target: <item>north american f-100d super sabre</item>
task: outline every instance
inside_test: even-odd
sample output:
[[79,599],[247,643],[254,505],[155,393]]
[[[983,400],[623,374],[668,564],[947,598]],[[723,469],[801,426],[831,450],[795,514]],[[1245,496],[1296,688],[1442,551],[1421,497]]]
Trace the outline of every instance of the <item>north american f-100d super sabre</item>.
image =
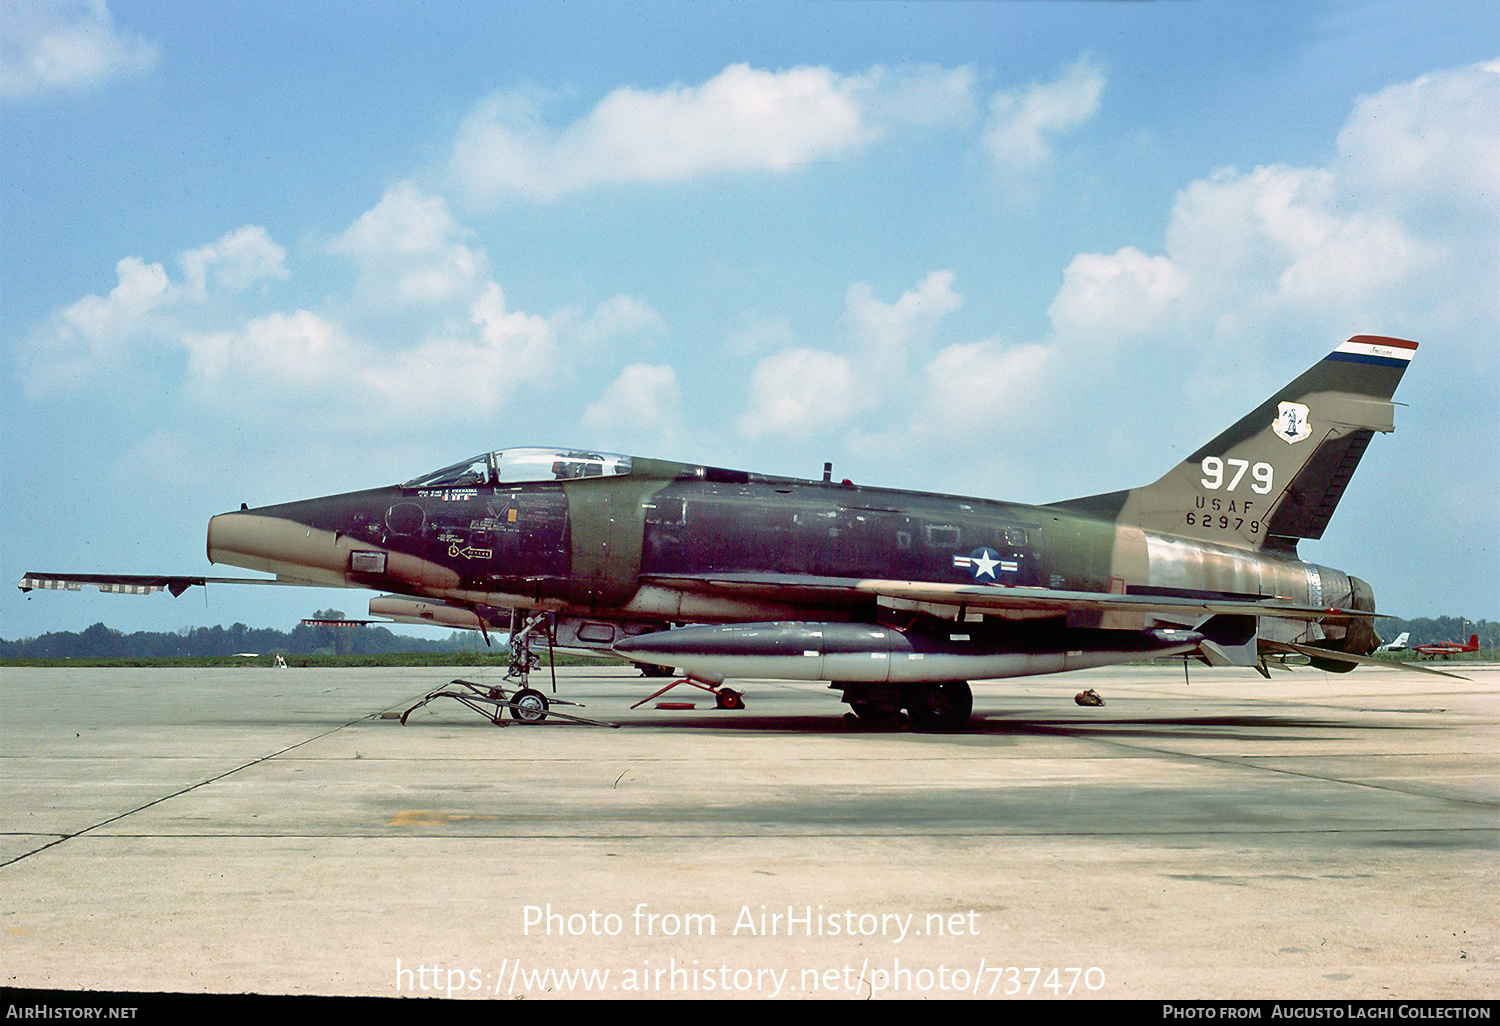
[[[208,559],[274,575],[276,583],[378,589],[371,615],[510,633],[520,646],[535,638],[673,668],[711,689],[734,677],[829,682],[860,717],[879,718],[906,712],[919,729],[959,729],[972,715],[971,680],[1040,674],[1167,656],[1266,670],[1266,658],[1299,653],[1326,670],[1351,670],[1378,647],[1373,589],[1358,577],[1299,559],[1298,541],[1321,537],[1374,433],[1393,431],[1393,393],[1417,349],[1415,342],[1364,335],[1351,338],[1156,481],[1143,487],[1038,505],[773,476],[661,460],[567,449],[511,448],[482,454],[399,485],[220,514],[208,522]],[[26,574],[22,589],[97,585],[113,592],[181,591],[221,577]]]

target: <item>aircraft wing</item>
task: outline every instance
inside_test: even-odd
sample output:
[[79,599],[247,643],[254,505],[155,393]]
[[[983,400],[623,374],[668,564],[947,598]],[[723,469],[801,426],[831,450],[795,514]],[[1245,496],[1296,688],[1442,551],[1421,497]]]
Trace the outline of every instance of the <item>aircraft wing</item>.
[[868,596],[893,602],[917,602],[964,611],[1064,615],[1070,612],[1114,612],[1159,613],[1191,618],[1215,615],[1254,615],[1306,620],[1340,616],[1370,619],[1389,614],[1295,604],[1277,597],[1201,592],[1117,594],[1046,589],[785,574],[726,574],[649,575],[649,582],[683,590],[809,602]]
[[190,587],[211,584],[242,584],[296,586],[327,586],[308,581],[283,578],[229,578],[198,576],[97,574],[62,574],[27,572],[17,585],[24,593],[35,589],[48,590],[79,590],[85,585],[95,586],[102,592],[126,594],[149,594],[165,590],[178,597]]
[[[1272,596],[1242,596],[1219,593],[1125,594],[791,574],[724,573],[648,575],[642,580],[685,591],[761,597],[786,601],[816,603],[833,599],[870,597],[890,603],[911,602],[951,608],[958,613],[992,610],[998,614],[1064,615],[1070,612],[1114,612],[1159,613],[1191,618],[1215,615],[1247,615],[1302,619],[1337,617],[1375,618],[1386,615],[1368,611],[1297,605]],[[327,586],[323,583],[287,578],[235,578],[177,575],[67,574],[27,572],[17,586],[22,590],[78,590],[87,584],[109,593],[148,594],[165,590],[177,597],[194,585],[235,584],[294,586]]]

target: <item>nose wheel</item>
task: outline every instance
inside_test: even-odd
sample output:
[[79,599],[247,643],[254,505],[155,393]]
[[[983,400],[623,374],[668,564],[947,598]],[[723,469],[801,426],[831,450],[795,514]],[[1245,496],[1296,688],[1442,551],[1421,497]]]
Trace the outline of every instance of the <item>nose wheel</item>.
[[524,688],[512,695],[510,705],[510,714],[513,720],[523,724],[535,724],[543,722],[547,717],[550,706],[548,699],[542,692],[529,688]]

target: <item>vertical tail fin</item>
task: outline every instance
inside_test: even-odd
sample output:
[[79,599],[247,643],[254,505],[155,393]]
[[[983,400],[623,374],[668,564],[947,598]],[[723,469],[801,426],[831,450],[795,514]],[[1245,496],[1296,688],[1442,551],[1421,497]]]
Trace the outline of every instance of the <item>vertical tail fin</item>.
[[1125,492],[1057,504],[1102,515],[1113,510],[1117,521],[1151,531],[1249,549],[1294,549],[1298,539],[1320,537],[1374,433],[1394,431],[1392,397],[1417,347],[1415,342],[1362,334],[1351,338],[1153,484]]

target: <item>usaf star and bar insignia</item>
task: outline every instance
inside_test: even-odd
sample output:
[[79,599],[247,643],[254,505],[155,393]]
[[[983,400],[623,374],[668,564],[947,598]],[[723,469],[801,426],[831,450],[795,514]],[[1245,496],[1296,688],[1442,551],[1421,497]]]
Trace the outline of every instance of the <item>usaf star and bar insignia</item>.
[[954,555],[953,560],[953,567],[970,570],[975,580],[983,580],[998,581],[997,573],[1017,573],[1020,565],[1016,560],[1002,559],[997,551],[988,547],[980,547],[967,556]]

